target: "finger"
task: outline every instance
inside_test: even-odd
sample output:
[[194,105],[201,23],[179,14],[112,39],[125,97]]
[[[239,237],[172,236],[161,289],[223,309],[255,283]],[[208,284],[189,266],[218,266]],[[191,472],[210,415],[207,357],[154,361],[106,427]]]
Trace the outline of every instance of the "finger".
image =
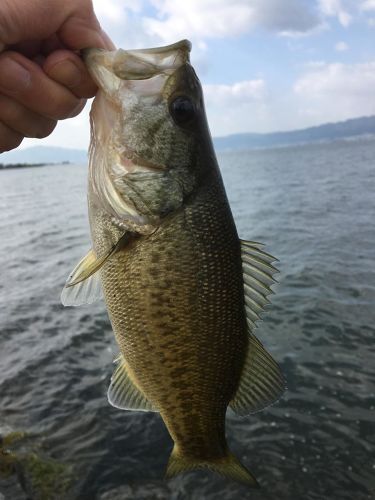
[[56,50],[65,48],[63,44],[55,33],[54,34],[46,39],[42,40],[29,40],[23,41],[13,45],[9,45],[7,48],[10,50],[19,52],[27,57],[27,58],[32,59],[36,56],[41,55],[45,56]]
[[89,47],[109,48],[109,39],[102,31],[94,12],[91,0],[66,0],[62,2],[49,1],[43,0],[23,1],[21,9],[19,2],[0,0],[0,30],[1,42],[7,45],[12,45],[24,40],[44,40],[54,34],[58,34],[63,44],[73,50],[78,50]]
[[85,106],[87,101],[86,100],[86,99],[81,98],[83,99],[79,99],[77,106],[73,109],[68,117],[68,118],[72,118],[76,116],[81,113]]
[[84,97],[87,98],[93,97],[96,93],[97,87],[90,76],[82,60],[74,52],[67,50],[57,50],[49,55],[46,59],[43,65],[43,69],[48,76],[56,82],[66,87],[76,96],[80,98]]
[[46,56],[53,52],[54,51],[61,49],[65,49],[66,48],[59,38],[56,34],[53,34],[53,35],[42,42],[41,52]]
[[4,124],[0,120],[0,153],[2,153],[14,149],[20,145],[24,137],[20,134],[11,129]]
[[0,121],[9,128],[25,137],[42,138],[46,137],[51,134],[55,127],[57,122],[56,121],[39,115],[34,112],[29,110],[13,99],[4,95],[0,95]]
[[107,50],[111,50],[115,49],[115,46],[107,34],[102,30],[98,21],[94,14],[88,16],[87,12],[84,18],[79,16],[73,17],[66,22],[59,31],[59,36],[62,42],[68,47],[75,50],[79,50],[90,47],[103,48]]
[[11,46],[8,47],[8,50],[13,50],[19,52],[24,55],[28,58],[31,59],[35,56],[39,54],[40,55],[42,42],[34,40],[29,40],[31,41],[27,41],[21,42],[15,45]]
[[0,54],[0,89],[1,93],[13,98],[32,111],[54,120],[64,119],[75,115],[76,111],[82,104],[79,99],[65,87],[57,83],[46,75],[40,67],[17,52],[7,51]]

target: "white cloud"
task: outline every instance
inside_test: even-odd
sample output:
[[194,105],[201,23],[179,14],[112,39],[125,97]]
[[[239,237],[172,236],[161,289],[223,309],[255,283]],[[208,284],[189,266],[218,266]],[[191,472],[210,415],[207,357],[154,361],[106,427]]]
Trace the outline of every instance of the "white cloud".
[[375,10],[375,0],[367,0],[363,2],[362,2],[361,6],[361,10],[366,11],[371,11]]
[[352,21],[353,17],[349,12],[352,2],[348,1],[344,3],[348,5],[347,9],[343,6],[344,2],[340,0],[318,0],[318,4],[323,15],[330,17],[337,17],[340,23],[345,27],[349,26]]
[[242,105],[244,101],[264,99],[265,93],[265,82],[261,78],[256,80],[242,81],[231,85],[219,84],[208,84],[204,85],[204,91],[206,98],[206,102],[215,103],[219,102],[224,103],[235,103]]
[[[131,48],[161,45],[185,37],[192,38],[194,43],[192,55],[193,63],[201,77],[210,70],[211,38],[229,38],[261,28],[275,34],[302,35],[319,34],[319,30],[329,27],[329,20],[336,20],[346,27],[359,15],[371,26],[375,27],[375,17],[370,17],[375,8],[375,0],[185,0],[94,0],[95,9],[103,27],[118,47]],[[204,85],[207,112],[213,135],[220,135],[248,131],[261,132],[299,128],[361,115],[375,113],[375,63],[346,65],[314,62],[304,66],[304,72],[293,85],[281,88],[278,81],[266,82],[261,78],[238,82],[228,85],[220,84],[220,75],[216,79],[217,85]],[[77,118],[60,122],[54,133],[41,143],[84,148],[88,146],[89,132],[88,108]],[[222,72],[232,71],[231,60],[222,60]],[[348,44],[340,40],[335,46],[336,51],[349,50]],[[145,17],[145,8],[153,4],[154,17]],[[324,58],[325,54],[317,50],[308,57]],[[266,60],[263,67],[259,62],[258,71],[266,70],[270,63]],[[285,73],[296,70],[285,62]],[[41,142],[29,139],[26,144]],[[349,34],[344,39],[350,42]]]
[[137,13],[141,12],[143,3],[142,0],[126,0],[126,3],[122,0],[93,0],[94,9],[96,14],[98,18],[103,19],[109,19],[114,22],[119,22],[123,21],[126,17],[126,11],[131,11]]
[[117,47],[128,48],[150,47],[156,45],[160,42],[160,38],[146,31],[143,22],[142,10],[144,1],[140,0],[93,0],[94,8],[97,16],[103,29],[105,30]]
[[344,52],[348,50],[349,48],[348,44],[346,42],[342,41],[341,41],[335,44],[335,50],[339,52]]
[[247,32],[257,27],[264,28],[276,32],[303,32],[313,29],[320,21],[306,0],[233,0],[229,2],[225,0],[191,0],[183,2],[178,2],[174,0],[151,0],[153,4],[158,10],[158,18],[148,18],[144,21],[146,29],[157,35],[162,39],[169,41],[182,37],[195,38],[206,38],[236,36]]
[[294,92],[300,103],[300,113],[310,117],[317,123],[323,123],[329,121],[335,121],[364,115],[375,114],[375,101],[374,97],[375,79],[375,62],[371,62],[347,65],[339,63],[323,64],[308,68],[306,73],[298,79],[294,86]]
[[278,33],[303,33],[310,32],[319,25],[321,21],[314,9],[312,7],[312,2],[304,0],[260,0],[252,2],[257,5],[254,12],[254,25],[262,27]]
[[268,94],[266,83],[263,79],[253,79],[255,80],[242,81],[231,84],[207,84],[203,86],[206,110],[211,131],[214,136],[245,132],[256,130],[263,131],[269,129],[269,117]]
[[123,2],[119,0],[112,0],[105,2],[102,0],[93,0],[94,9],[98,18],[100,19],[102,23],[115,22],[124,22],[126,19],[126,13]]
[[238,1],[231,3],[219,0],[191,0],[188,2],[177,2],[173,0],[154,0],[153,2],[159,11],[159,19],[149,18],[145,20],[145,24],[146,28],[163,39],[174,39],[186,37],[198,37],[202,38],[211,37],[224,37],[234,33],[241,34],[246,32],[253,16],[253,9],[248,2]]

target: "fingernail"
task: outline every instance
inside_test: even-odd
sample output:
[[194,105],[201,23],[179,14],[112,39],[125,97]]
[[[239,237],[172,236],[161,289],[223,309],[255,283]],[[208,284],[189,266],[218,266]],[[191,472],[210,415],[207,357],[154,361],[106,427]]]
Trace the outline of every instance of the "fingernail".
[[8,93],[15,94],[26,90],[30,86],[31,80],[31,76],[28,70],[20,64],[14,60],[7,57],[3,57],[0,61],[0,88]]
[[48,75],[53,79],[69,88],[73,88],[78,86],[82,80],[82,74],[78,67],[70,60],[66,60],[56,63],[55,65],[48,69]]

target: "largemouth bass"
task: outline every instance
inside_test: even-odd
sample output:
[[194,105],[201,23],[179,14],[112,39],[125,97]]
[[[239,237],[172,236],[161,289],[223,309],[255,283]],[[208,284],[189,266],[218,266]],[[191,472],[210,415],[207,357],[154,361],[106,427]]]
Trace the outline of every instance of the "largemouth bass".
[[201,85],[189,60],[190,42],[184,40],[171,46],[133,51],[88,49],[85,53],[85,61],[100,89],[94,101],[91,113],[91,137],[88,196],[89,216],[93,247],[72,272],[62,293],[64,305],[91,303],[103,294],[120,352],[108,392],[109,403],[121,409],[159,412],[174,442],[167,469],[167,476],[198,468],[207,468],[255,487],[257,480],[228,449],[225,436],[225,418],[228,405],[238,415],[246,415],[264,408],[279,398],[284,389],[284,381],[278,366],[252,332],[268,300],[274,278],[273,257],[263,251],[261,244],[239,240],[217,163],[206,119]]

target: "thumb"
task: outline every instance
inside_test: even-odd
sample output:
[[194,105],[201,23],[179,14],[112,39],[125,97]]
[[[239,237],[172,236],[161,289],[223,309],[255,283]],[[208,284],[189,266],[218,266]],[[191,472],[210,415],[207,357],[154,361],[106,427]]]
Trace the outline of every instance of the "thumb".
[[89,47],[102,48],[109,50],[115,49],[115,46],[106,33],[102,30],[98,21],[96,18],[94,13],[92,13],[92,17],[73,16],[66,21],[60,29],[58,33],[59,38],[65,46],[73,50],[78,50]]
[[109,48],[110,41],[102,30],[94,12],[91,0],[0,0],[0,45],[14,45],[26,40],[42,40],[56,34],[67,47],[73,50],[78,50],[85,47]]

